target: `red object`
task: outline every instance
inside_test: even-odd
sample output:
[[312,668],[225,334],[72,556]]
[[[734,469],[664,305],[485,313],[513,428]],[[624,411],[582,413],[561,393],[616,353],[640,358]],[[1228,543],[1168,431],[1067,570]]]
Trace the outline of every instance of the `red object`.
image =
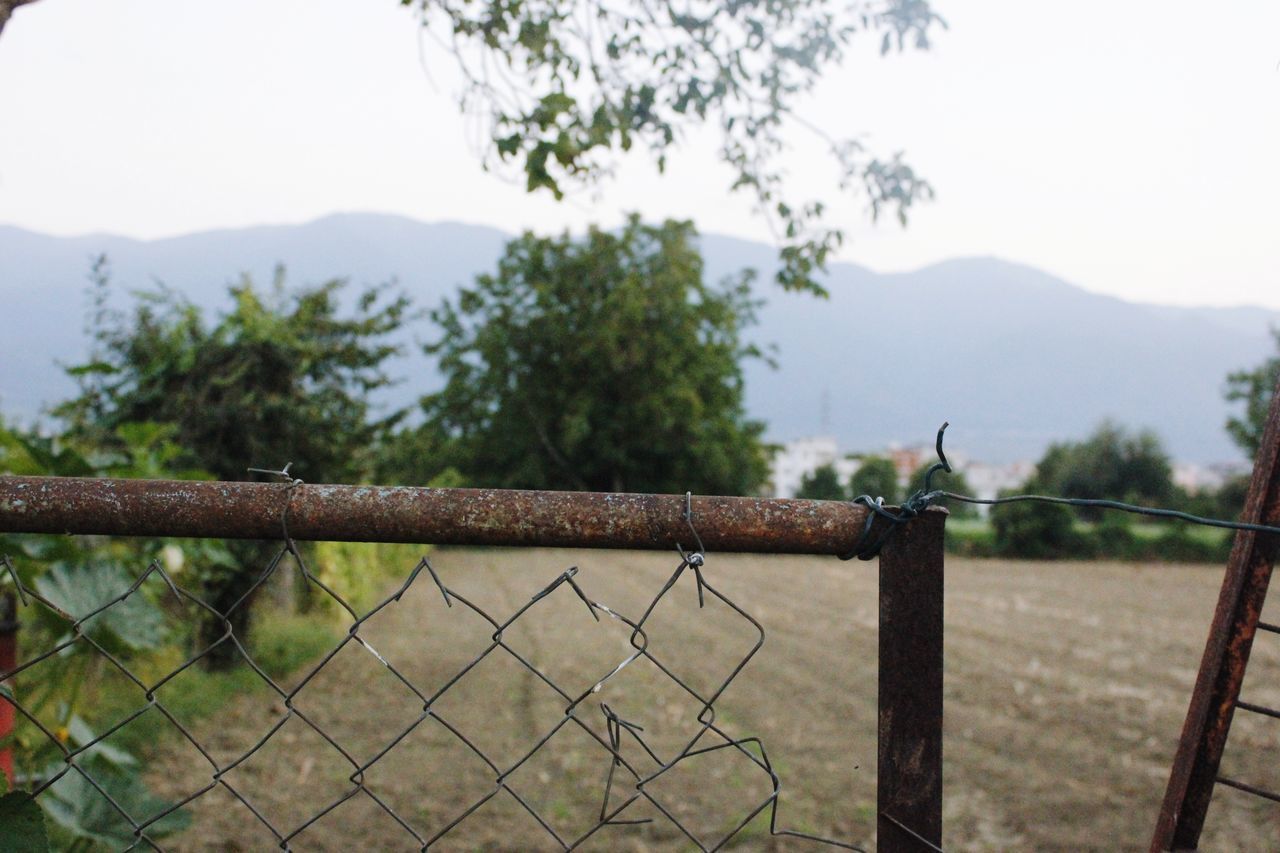
[[[17,635],[16,602],[11,592],[0,596],[0,674],[14,669],[17,665]],[[14,732],[16,714],[14,706],[0,696],[0,743]],[[0,771],[6,776],[10,790],[14,784],[14,774],[12,746],[7,744],[0,747]]]

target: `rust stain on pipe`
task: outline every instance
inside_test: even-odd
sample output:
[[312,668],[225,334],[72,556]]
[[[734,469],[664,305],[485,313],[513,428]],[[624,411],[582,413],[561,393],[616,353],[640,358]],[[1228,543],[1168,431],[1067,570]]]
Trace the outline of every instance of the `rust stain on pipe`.
[[[290,535],[299,540],[398,542],[471,545],[657,549],[694,545],[684,520],[685,496],[671,495],[361,486],[227,482],[0,476],[0,532],[259,539],[280,539],[286,505]],[[793,499],[693,496],[693,522],[708,551],[841,555],[851,549],[860,535],[867,509],[850,503]]]

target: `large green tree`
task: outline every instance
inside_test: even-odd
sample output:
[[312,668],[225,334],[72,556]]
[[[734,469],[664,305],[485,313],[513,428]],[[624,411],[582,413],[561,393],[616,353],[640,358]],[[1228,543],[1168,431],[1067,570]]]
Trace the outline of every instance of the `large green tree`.
[[437,357],[447,385],[423,400],[428,430],[444,437],[448,460],[473,484],[512,488],[556,488],[605,491],[692,491],[742,495],[756,491],[767,474],[759,424],[744,416],[742,361],[762,354],[740,334],[755,316],[748,272],[715,287],[705,282],[692,224],[672,221],[649,227],[633,216],[618,234],[593,229],[582,239],[524,236],[509,243],[495,273],[483,275],[432,313],[442,333],[426,350]]
[[[897,153],[879,156],[866,149],[863,138],[832,138],[797,110],[824,70],[840,64],[858,35],[878,43],[881,52],[929,48],[932,29],[943,23],[928,0],[690,0],[677,4],[661,0],[403,0],[444,51],[454,55],[465,81],[460,104],[468,115],[486,122],[481,148],[486,166],[513,165],[531,191],[546,190],[557,196],[609,176],[621,156],[635,148],[645,148],[661,170],[688,130],[706,127],[719,136],[719,157],[730,168],[730,190],[748,193],[755,208],[769,219],[782,243],[778,280],[785,286],[821,290],[813,275],[843,240],[844,230],[826,223],[823,198],[796,198],[787,191],[783,160],[790,129],[813,133],[827,147],[833,168],[829,185],[865,199],[873,219],[889,209],[904,223],[910,206],[933,191]],[[0,30],[14,7],[33,0],[0,0]]]
[[844,486],[840,481],[838,473],[833,465],[827,464],[818,467],[812,471],[802,475],[799,487],[796,493],[797,498],[820,500],[848,500],[848,495]]
[[[1071,498],[1101,499],[1167,505],[1175,495],[1170,459],[1158,436],[1150,430],[1134,432],[1108,421],[1103,423],[1084,441],[1058,443],[1050,446],[1037,465],[1036,473],[1027,486],[1027,490]],[[1101,511],[1083,509],[1081,515],[1095,519],[1101,517]]]
[[[1257,455],[1270,405],[1280,381],[1280,351],[1278,354],[1252,370],[1244,370],[1230,374],[1227,379],[1226,399],[1232,403],[1244,403],[1244,413],[1231,417],[1226,424],[1227,431],[1236,444],[1252,459]],[[1272,329],[1278,352],[1280,348],[1280,329]]]
[[[122,429],[139,424],[162,424],[181,453],[168,461],[174,469],[199,468],[225,480],[247,480],[249,467],[277,468],[293,461],[291,473],[313,482],[348,481],[360,477],[379,438],[399,415],[373,418],[368,394],[390,382],[383,364],[398,348],[386,340],[403,322],[408,300],[377,287],[356,297],[353,316],[344,316],[340,299],[344,283],[335,281],[291,292],[286,288],[282,270],[265,292],[246,277],[230,289],[231,307],[210,321],[202,310],[174,292],[162,289],[142,296],[131,314],[101,310],[110,285],[103,261],[94,271],[98,307],[91,362],[69,369],[80,385],[80,395],[54,410],[68,425],[68,435],[80,444],[102,451],[120,451]],[[211,569],[204,578],[209,604],[222,611],[238,600],[264,566],[265,546],[239,543],[232,546],[237,563]],[[237,609],[231,622],[242,632],[248,630],[248,606]],[[218,636],[222,626],[211,622],[204,635],[206,642]]]
[[848,492],[854,498],[864,495],[868,495],[873,498],[883,498],[886,504],[897,504],[901,497],[897,470],[892,460],[886,457],[871,455],[863,458],[860,465],[851,477]]

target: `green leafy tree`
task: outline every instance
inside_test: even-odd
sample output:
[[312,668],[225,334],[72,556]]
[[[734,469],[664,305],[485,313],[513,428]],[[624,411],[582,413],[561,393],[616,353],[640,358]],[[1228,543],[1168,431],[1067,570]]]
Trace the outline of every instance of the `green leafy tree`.
[[851,477],[849,485],[849,494],[854,497],[866,494],[874,498],[883,497],[886,504],[897,504],[901,498],[896,467],[889,458],[878,456],[867,456],[863,458],[860,466]]
[[[371,449],[399,415],[372,419],[368,394],[391,382],[382,365],[398,348],[385,340],[401,326],[408,301],[374,287],[355,299],[355,317],[343,317],[338,298],[343,286],[339,280],[289,293],[281,270],[265,294],[246,278],[230,289],[232,307],[210,322],[199,308],[169,290],[144,295],[130,316],[97,311],[92,361],[68,371],[80,382],[80,395],[54,410],[68,425],[71,439],[99,454],[122,450],[122,431],[146,424],[166,424],[180,453],[168,461],[169,469],[200,468],[223,480],[247,480],[249,466],[274,468],[294,461],[291,472],[312,482],[356,480],[371,462]],[[270,551],[261,543],[231,543],[236,559],[210,570],[204,580],[209,604],[223,612],[242,596],[265,565]],[[232,612],[232,627],[247,634],[249,607],[245,604]],[[95,287],[100,297],[109,287],[105,264],[95,266]],[[233,662],[231,644],[223,643],[209,660],[214,664]],[[202,638],[206,644],[222,634],[222,623],[211,619]]]
[[526,235],[509,243],[494,275],[485,274],[431,314],[442,334],[425,349],[437,357],[447,385],[422,401],[428,428],[445,437],[449,460],[470,483],[497,487],[749,494],[765,480],[766,462],[760,438],[764,425],[744,417],[742,360],[762,355],[757,347],[743,342],[740,331],[755,319],[748,272],[716,288],[705,283],[691,223],[670,221],[649,227],[633,216],[617,235],[593,229],[581,240]]
[[848,500],[848,493],[840,481],[834,466],[829,464],[820,466],[812,472],[803,475],[796,497],[801,498],[820,500]]
[[[997,553],[1003,556],[1036,559],[1050,559],[1079,556],[1087,543],[1074,529],[1074,517],[1071,509],[1064,505],[1039,502],[1019,502],[992,507],[991,517]],[[1028,491],[1033,490],[1034,481],[1027,486]]]
[[[1033,484],[1043,493],[1072,498],[1101,499],[1163,505],[1169,504],[1175,496],[1170,459],[1156,434],[1148,430],[1133,433],[1111,422],[1104,422],[1084,442],[1052,444],[1038,464]],[[1102,510],[1082,509],[1081,516],[1093,519],[1100,518]]]
[[[456,61],[464,80],[460,107],[485,125],[480,146],[486,167],[512,166],[531,192],[545,189],[559,199],[568,189],[589,186],[610,175],[619,159],[634,148],[645,149],[661,171],[688,131],[706,127],[719,135],[719,157],[730,169],[730,190],[746,192],[782,240],[778,280],[786,287],[821,290],[813,276],[843,241],[844,231],[826,224],[823,198],[797,199],[787,193],[783,159],[789,128],[813,133],[828,150],[833,168],[829,186],[865,199],[873,219],[889,209],[904,223],[911,204],[932,197],[932,188],[896,153],[887,156],[870,153],[861,138],[834,139],[795,111],[826,69],[839,66],[856,37],[878,41],[881,53],[928,48],[934,27],[944,25],[928,0],[775,0],[769,3],[708,0],[678,4],[657,0],[400,0]],[[33,0],[0,0],[0,30],[14,7]]]
[[[1227,379],[1226,400],[1231,403],[1244,403],[1244,411],[1241,415],[1231,417],[1226,424],[1226,429],[1231,437],[1250,459],[1256,458],[1273,395],[1280,384],[1280,352],[1278,354],[1252,370],[1241,371],[1230,374]],[[1272,329],[1278,351],[1280,349],[1280,329]]]

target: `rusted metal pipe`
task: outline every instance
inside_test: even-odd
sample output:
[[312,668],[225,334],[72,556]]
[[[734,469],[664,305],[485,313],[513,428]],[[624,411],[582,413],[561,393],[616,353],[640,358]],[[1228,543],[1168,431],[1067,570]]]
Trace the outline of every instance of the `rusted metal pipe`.
[[[684,519],[685,496],[670,495],[360,486],[265,483],[0,476],[0,532],[243,539],[279,539],[286,519],[289,534],[297,540],[391,542],[529,547],[539,546],[644,549],[668,549],[679,543],[692,548],[692,535]],[[691,503],[693,524],[708,550],[723,552],[794,553],[833,555],[847,553],[858,540],[868,510],[850,503],[791,499],[693,496]]]

